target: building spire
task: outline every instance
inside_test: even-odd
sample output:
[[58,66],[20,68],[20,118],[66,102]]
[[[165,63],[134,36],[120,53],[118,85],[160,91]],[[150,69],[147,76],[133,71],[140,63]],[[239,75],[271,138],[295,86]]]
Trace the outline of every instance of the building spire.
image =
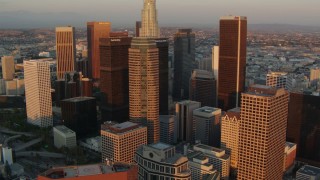
[[144,6],[141,14],[142,18],[141,33],[140,37],[152,37],[157,38],[160,36],[160,32],[158,24],[157,15],[156,4],[156,0],[144,0]]

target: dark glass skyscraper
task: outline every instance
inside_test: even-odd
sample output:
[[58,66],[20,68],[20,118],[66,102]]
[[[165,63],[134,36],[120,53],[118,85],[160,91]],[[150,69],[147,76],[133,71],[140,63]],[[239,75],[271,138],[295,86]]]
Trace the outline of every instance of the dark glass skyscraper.
[[190,29],[179,29],[179,31],[175,34],[174,39],[174,82],[173,97],[175,100],[188,99],[189,95],[189,81],[191,76],[192,70],[196,67],[195,62],[195,34],[191,32],[193,31]]
[[245,84],[246,58],[246,50],[247,28],[247,18],[239,16],[228,16],[220,18],[220,46],[219,59],[218,92],[218,99],[219,107],[225,110],[231,109],[239,106],[240,102],[241,94],[244,90]]
[[103,121],[112,121],[121,122],[129,120],[129,100],[128,59],[129,57],[128,50],[130,46],[132,38],[128,36],[128,32],[118,32],[114,33],[110,33],[110,38],[100,38],[100,55],[101,59],[100,66],[100,89],[102,93],[102,102],[101,106],[102,116]]

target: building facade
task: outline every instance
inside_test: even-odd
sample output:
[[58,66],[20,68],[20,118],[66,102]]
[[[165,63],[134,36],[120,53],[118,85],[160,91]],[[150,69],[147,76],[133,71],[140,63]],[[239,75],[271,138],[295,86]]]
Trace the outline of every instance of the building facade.
[[201,107],[201,103],[199,102],[192,101],[186,100],[187,101],[182,101],[177,103],[176,105],[176,109],[177,127],[176,125],[177,131],[177,140],[180,141],[194,142],[195,140],[195,122],[193,118],[193,111]]
[[285,72],[270,72],[267,74],[266,81],[266,85],[269,86],[279,88],[286,88],[287,80],[287,73]]
[[218,99],[219,107],[224,110],[228,110],[240,106],[240,98],[241,94],[244,90],[245,85],[246,63],[246,53],[247,31],[247,18],[240,16],[226,16],[220,18],[220,36],[219,53],[219,57],[218,94]]
[[295,162],[297,149],[297,145],[293,143],[287,142],[286,143],[284,155],[284,162],[283,171],[285,172],[290,169],[290,168],[294,166]]
[[42,127],[48,127],[53,125],[52,106],[51,88],[50,79],[50,72],[49,63],[45,61],[29,60],[31,61],[24,61],[24,66],[25,88],[26,101],[27,117],[27,122],[34,125]]
[[134,154],[138,147],[147,144],[147,128],[135,123],[129,122],[125,122],[120,124],[110,123],[105,122],[101,127],[101,140],[102,162],[108,160],[116,162],[134,163]]
[[175,125],[176,127],[176,117],[172,115],[160,115],[159,119],[160,123],[160,142],[168,144],[173,144],[177,142],[176,137],[177,135]]
[[2,76],[4,80],[12,80],[14,79],[15,69],[14,57],[12,56],[4,56],[1,58],[2,70]]
[[147,125],[148,129],[148,144],[158,142],[159,140],[159,52],[155,42],[153,39],[140,37],[138,38],[133,38],[131,46],[129,50],[129,116],[132,121]]
[[268,86],[258,85],[254,85],[249,88],[247,92],[242,94],[241,110],[240,136],[238,170],[238,180],[247,179],[282,179],[283,173],[283,167],[284,157],[283,155],[286,142],[286,134],[288,107],[289,93],[283,89],[279,89]]
[[88,67],[89,73],[89,77],[95,79],[100,79],[100,49],[99,44],[100,42],[100,38],[108,38],[111,30],[111,23],[109,22],[88,22],[87,25],[87,33],[88,49],[89,69]]
[[57,126],[53,127],[54,143],[55,147],[59,148],[63,147],[72,148],[77,146],[76,137],[76,133],[70,129],[62,125],[61,126]]
[[100,89],[102,93],[102,102],[101,106],[102,118],[105,121],[111,121],[124,122],[129,120],[129,81],[128,66],[129,54],[128,50],[130,46],[132,38],[128,36],[128,32],[120,32],[116,33],[110,33],[110,38],[101,38],[100,41]]
[[201,102],[201,105],[204,106],[216,107],[217,96],[216,91],[216,80],[213,75],[213,73],[208,71],[200,70],[196,69],[198,70],[193,70],[193,72],[190,79],[190,86],[189,91],[190,95],[189,96],[190,100],[194,101]]
[[64,77],[64,73],[67,72],[71,72],[76,70],[75,63],[76,56],[75,35],[75,28],[73,27],[56,27],[56,51],[57,71],[57,78],[59,79],[63,79]]
[[156,5],[156,0],[144,0],[144,3],[143,8],[141,14],[142,21],[141,22],[141,29],[139,35],[139,37],[143,37],[156,38],[160,37],[160,30],[158,24],[157,12]]
[[296,180],[315,180],[320,179],[320,168],[314,167],[315,166],[306,165],[302,167],[297,171],[296,176]]
[[138,180],[153,179],[161,179],[166,180],[164,179],[177,180],[191,180],[191,172],[189,168],[188,162],[188,158],[180,154],[176,153],[175,147],[167,144],[161,143],[157,143],[155,144],[145,145],[138,148],[135,154],[135,161],[138,165]]
[[174,36],[174,78],[173,97],[174,99],[179,100],[188,99],[189,93],[189,83],[192,72],[192,70],[196,68],[195,59],[195,35],[192,31],[191,29],[179,29],[179,30]]

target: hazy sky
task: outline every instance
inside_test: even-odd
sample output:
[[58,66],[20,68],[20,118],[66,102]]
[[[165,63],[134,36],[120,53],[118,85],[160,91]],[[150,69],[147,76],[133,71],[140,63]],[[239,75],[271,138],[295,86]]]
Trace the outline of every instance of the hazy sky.
[[[177,25],[177,26],[194,24],[205,25],[217,25],[219,17],[225,15],[242,15],[247,16],[249,24],[288,24],[303,25],[320,26],[320,0],[157,0],[157,4],[159,23],[163,26],[168,25],[172,26]],[[27,27],[53,27],[57,25],[62,25],[85,26],[85,21],[111,21],[114,26],[133,25],[135,21],[140,19],[140,13],[142,8],[143,0],[0,0],[0,28]]]

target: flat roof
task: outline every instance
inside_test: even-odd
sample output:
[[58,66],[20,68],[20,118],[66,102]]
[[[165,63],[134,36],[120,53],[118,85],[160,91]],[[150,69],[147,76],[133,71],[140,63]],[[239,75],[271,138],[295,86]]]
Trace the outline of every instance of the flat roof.
[[114,126],[110,126],[116,129],[122,130],[125,129],[132,127],[139,125],[138,124],[128,121],[123,123],[112,125]]
[[199,145],[195,145],[195,146],[200,148],[203,149],[212,151],[220,153],[224,151],[224,150],[210,146],[202,144],[197,144]]
[[174,146],[167,144],[159,142],[160,143],[152,144],[149,146],[152,147],[156,149],[163,150],[168,149]]
[[320,175],[320,168],[314,167],[315,166],[306,165],[302,167],[298,170],[298,173],[300,173],[313,176]]
[[55,126],[54,128],[63,133],[64,134],[74,134],[75,132],[63,125],[59,125],[61,126]]
[[222,109],[212,107],[204,106],[206,107],[202,107],[194,110],[197,111],[205,113],[212,114],[212,112],[218,111]]
[[102,174],[101,167],[98,165],[87,165],[89,166],[84,166],[78,167],[78,176],[82,176],[95,175]]
[[82,96],[84,97],[76,97],[63,100],[61,101],[74,102],[79,102],[89,100],[96,99],[93,97],[88,97]]

